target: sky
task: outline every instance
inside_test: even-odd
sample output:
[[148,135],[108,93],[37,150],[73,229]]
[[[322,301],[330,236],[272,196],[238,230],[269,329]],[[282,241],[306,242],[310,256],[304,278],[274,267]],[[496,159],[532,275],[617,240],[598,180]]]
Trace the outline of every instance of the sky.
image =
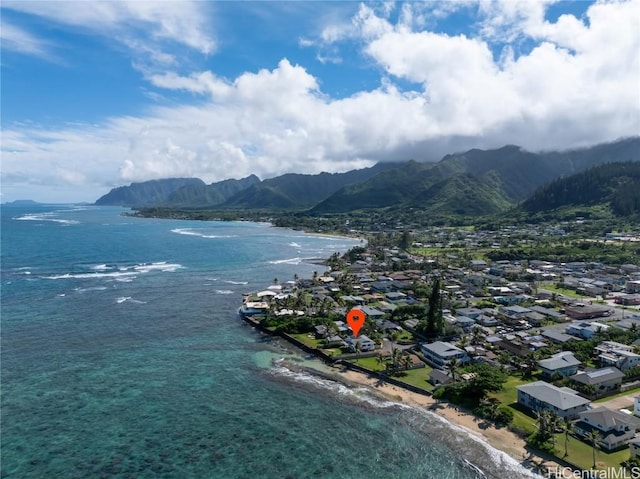
[[466,0],[394,2],[290,1],[57,1],[3,0],[0,6],[1,202],[25,199],[47,202],[92,202],[114,187],[158,178],[197,177],[208,183],[255,174],[264,179],[287,173],[341,172],[367,167],[381,161],[437,161],[449,153],[514,144],[531,151],[579,148],[640,134],[640,1]]

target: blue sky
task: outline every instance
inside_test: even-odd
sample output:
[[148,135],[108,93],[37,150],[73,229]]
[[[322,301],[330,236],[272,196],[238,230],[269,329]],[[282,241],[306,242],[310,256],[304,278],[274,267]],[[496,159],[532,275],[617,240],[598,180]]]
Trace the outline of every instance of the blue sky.
[[400,2],[346,2],[68,1],[5,1],[1,8],[2,202],[25,198],[54,202],[93,201],[111,188],[136,181],[170,177],[198,177],[208,182],[256,174],[263,179],[288,172],[311,173],[344,171],[369,166],[378,161],[437,161],[446,153],[516,144],[533,151],[582,147],[640,133],[640,0],[602,1],[507,0]]

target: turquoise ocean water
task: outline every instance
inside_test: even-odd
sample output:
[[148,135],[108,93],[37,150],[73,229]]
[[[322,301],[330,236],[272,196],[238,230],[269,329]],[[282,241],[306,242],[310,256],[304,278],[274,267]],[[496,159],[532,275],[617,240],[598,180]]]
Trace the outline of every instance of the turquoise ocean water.
[[1,477],[6,478],[421,478],[481,478],[465,461],[475,464],[489,477],[523,477],[526,472],[511,460],[428,412],[381,400],[363,388],[356,389],[274,365],[272,360],[287,356],[314,363],[302,353],[256,332],[236,316],[242,293],[262,289],[276,278],[283,282],[325,270],[304,260],[326,256],[358,244],[358,240],[315,236],[262,224],[238,222],[202,222],[142,219],[123,216],[120,208],[61,206],[3,207],[1,238]]

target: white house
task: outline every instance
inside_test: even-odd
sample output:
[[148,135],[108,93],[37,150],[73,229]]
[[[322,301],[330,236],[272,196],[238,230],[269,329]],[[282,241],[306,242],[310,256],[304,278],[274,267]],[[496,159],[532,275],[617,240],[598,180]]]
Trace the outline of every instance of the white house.
[[600,407],[579,413],[579,419],[574,426],[577,434],[584,437],[592,430],[596,430],[600,434],[599,446],[605,450],[610,451],[624,447],[635,438],[636,430],[640,425],[640,419],[630,415],[617,411],[610,410],[604,407]]
[[468,363],[470,359],[467,352],[447,342],[438,341],[433,343],[421,343],[421,349],[423,354],[426,359],[440,368],[445,367],[449,364],[450,361],[455,358],[459,363],[464,364]]
[[578,395],[576,391],[566,387],[560,388],[551,384],[541,381],[536,382],[516,387],[518,396],[517,402],[522,405],[534,411],[538,412],[544,410],[555,412],[560,417],[570,419],[576,418],[581,411],[585,411],[590,401]]
[[365,335],[360,335],[356,338],[349,338],[344,341],[351,352],[356,352],[356,344],[360,344],[360,351],[363,352],[371,351],[375,350],[375,342],[371,339]]

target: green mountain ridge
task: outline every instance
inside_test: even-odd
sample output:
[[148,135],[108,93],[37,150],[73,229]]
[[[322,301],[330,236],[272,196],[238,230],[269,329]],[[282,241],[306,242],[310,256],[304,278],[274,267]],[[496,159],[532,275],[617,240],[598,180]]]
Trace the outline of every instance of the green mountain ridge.
[[615,162],[593,167],[581,173],[557,179],[539,189],[519,206],[519,210],[531,214],[558,209],[569,206],[587,206],[606,205],[616,216],[631,216],[640,215],[640,162]]
[[193,178],[170,178],[168,179],[152,180],[119,187],[113,189],[108,193],[99,198],[94,204],[99,205],[124,206],[135,207],[144,207],[155,206],[166,201],[171,194],[183,187],[188,186],[205,186],[201,179]]
[[[114,189],[95,204],[121,204],[129,206],[151,206],[169,209],[270,210],[288,211],[317,216],[372,210],[397,209],[416,209],[434,216],[470,216],[493,215],[510,211],[543,186],[561,178],[580,173],[595,166],[617,162],[640,162],[640,136],[587,148],[556,152],[531,153],[513,145],[491,150],[472,149],[466,152],[447,155],[438,163],[423,163],[411,160],[397,163],[378,163],[372,167],[343,173],[323,173],[312,175],[290,173],[261,181],[255,175],[239,180],[228,180],[208,185],[197,179],[158,180]],[[622,204],[630,198],[630,194],[625,194],[617,200]],[[184,183],[162,183],[173,181]]]
[[288,209],[301,209],[310,208],[334,193],[344,186],[364,181],[369,178],[387,170],[396,168],[397,164],[379,163],[372,167],[363,169],[353,170],[343,173],[328,173],[324,172],[316,175],[299,174],[291,173],[265,180],[260,183],[255,184],[231,198],[221,206],[224,208],[243,209],[268,208]]

